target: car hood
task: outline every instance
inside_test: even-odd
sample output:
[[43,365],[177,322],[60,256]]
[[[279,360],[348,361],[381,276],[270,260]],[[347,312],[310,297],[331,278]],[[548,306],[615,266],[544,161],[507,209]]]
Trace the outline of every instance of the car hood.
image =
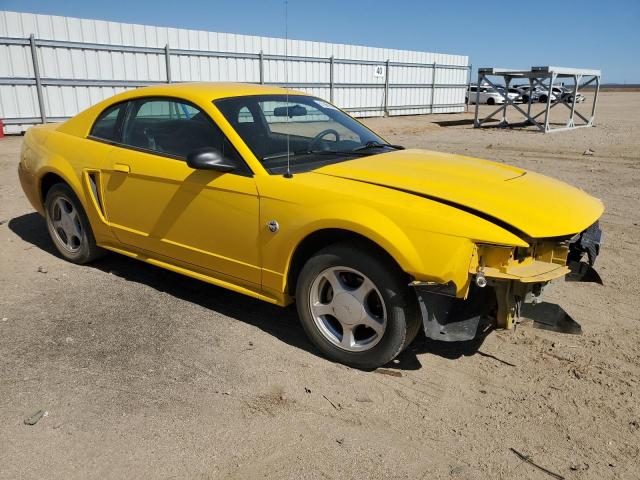
[[390,188],[421,196],[457,207],[508,226],[533,238],[563,236],[580,232],[595,222],[601,215],[604,209],[602,203],[579,189],[554,179],[515,167],[480,159],[458,155],[420,150],[408,149],[359,158],[323,167],[314,172]]

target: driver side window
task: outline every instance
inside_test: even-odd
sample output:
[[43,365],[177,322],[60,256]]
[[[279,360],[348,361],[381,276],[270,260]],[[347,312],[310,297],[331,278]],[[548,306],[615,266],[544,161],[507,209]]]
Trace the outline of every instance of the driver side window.
[[204,112],[192,104],[175,99],[159,98],[149,98],[132,101],[123,128],[122,141],[124,145],[170,157],[185,159],[188,154],[203,147],[213,147],[219,151],[225,156],[238,156],[234,149],[219,129]]

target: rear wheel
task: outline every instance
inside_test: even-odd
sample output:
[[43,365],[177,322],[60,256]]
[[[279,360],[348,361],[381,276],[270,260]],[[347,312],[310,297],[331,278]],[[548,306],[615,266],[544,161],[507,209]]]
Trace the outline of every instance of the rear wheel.
[[490,97],[490,98],[487,99],[487,105],[495,105],[495,99]]
[[80,202],[69,186],[61,182],[52,186],[47,193],[45,201],[45,212],[48,231],[53,242],[60,254],[68,261],[79,264],[84,264],[90,262],[103,254],[103,250],[97,247],[91,227],[85,212]]
[[319,252],[306,263],[299,276],[296,292],[298,312],[304,329],[311,341],[330,359],[356,368],[373,369],[392,361],[415,337],[421,324],[415,293],[411,292],[403,273],[392,262],[383,260],[364,246],[341,243],[329,247]]

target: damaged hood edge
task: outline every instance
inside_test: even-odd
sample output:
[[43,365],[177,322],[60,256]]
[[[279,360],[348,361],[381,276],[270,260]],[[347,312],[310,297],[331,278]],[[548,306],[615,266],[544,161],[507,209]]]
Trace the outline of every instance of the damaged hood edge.
[[583,231],[599,218],[604,210],[602,203],[581,190],[560,181],[536,173],[494,162],[457,155],[419,150],[403,150],[359,158],[323,167],[314,171],[317,173],[370,184],[415,195],[457,208],[489,221],[522,238],[543,238],[565,236]]

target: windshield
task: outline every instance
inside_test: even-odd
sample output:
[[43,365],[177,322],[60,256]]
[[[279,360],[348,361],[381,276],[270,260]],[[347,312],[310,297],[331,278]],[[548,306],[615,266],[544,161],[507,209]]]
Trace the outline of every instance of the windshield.
[[286,95],[257,95],[236,97],[218,100],[214,103],[254,154],[271,173],[279,173],[286,168],[288,155],[292,170],[303,170],[355,157],[380,153],[401,147],[389,145],[381,138],[351,117],[325,101],[309,96],[289,95],[288,100]]

